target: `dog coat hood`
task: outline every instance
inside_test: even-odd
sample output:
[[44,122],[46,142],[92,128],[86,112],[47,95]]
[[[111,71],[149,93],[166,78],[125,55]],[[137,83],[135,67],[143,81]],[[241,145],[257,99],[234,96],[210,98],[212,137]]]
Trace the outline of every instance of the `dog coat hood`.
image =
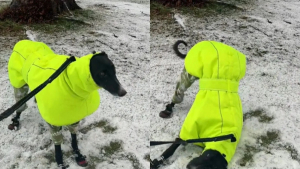
[[229,141],[211,142],[197,145],[205,146],[205,150],[210,149],[216,150],[226,155],[226,160],[229,162],[233,156],[237,145],[240,138],[243,124],[243,120],[242,105],[238,93],[239,81],[245,76],[246,68],[246,59],[245,55],[231,47],[219,42],[209,41],[202,41],[191,48],[185,59],[185,67],[187,72],[192,75],[199,78],[199,91],[191,108],[183,124],[180,134],[180,138],[184,140],[191,139],[203,138],[220,136],[230,134],[234,134],[237,140],[237,142],[232,143]]
[[[97,89],[101,88],[98,87],[92,78],[89,68],[90,60],[94,54],[90,54],[76,59],[76,61],[72,63],[53,81],[49,84],[36,95],[37,104],[41,115],[45,121],[52,125],[58,126],[69,125],[77,122],[96,111],[100,103],[100,97]],[[33,90],[49,78],[66,60],[69,56],[55,54],[46,44],[39,42],[33,42],[28,40],[24,40],[17,43],[10,58],[8,66],[9,78],[12,86],[19,88],[26,84],[28,84],[31,91]]]

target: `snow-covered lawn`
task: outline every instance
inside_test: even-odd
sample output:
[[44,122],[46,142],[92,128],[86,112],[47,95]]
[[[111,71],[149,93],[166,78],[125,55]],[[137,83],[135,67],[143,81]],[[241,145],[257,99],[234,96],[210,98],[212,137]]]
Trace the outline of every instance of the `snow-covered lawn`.
[[[175,106],[174,115],[171,119],[161,119],[158,114],[170,100],[173,94],[176,82],[184,65],[184,61],[176,57],[171,47],[177,39],[188,40],[190,47],[201,40],[212,40],[221,41],[236,48],[247,55],[247,70],[245,78],[241,81],[239,93],[243,104],[243,111],[245,115],[244,127],[240,143],[229,167],[231,169],[300,169],[300,158],[299,154],[300,148],[300,110],[300,74],[300,15],[299,10],[300,4],[299,0],[256,0],[246,4],[238,4],[246,10],[234,14],[202,17],[197,17],[176,13],[173,22],[152,21],[151,25],[153,32],[151,32],[151,72],[150,76],[151,84],[151,136],[151,140],[158,140],[171,141],[178,135],[182,124],[193,102],[198,89],[198,81],[186,92],[184,103]],[[163,169],[183,169],[189,161],[201,153],[202,149],[193,145],[179,148]],[[169,145],[151,147],[151,159],[157,158]],[[162,31],[164,27],[167,31]]]
[[[27,31],[27,36],[36,40],[41,41],[49,45],[56,53],[63,54],[72,54],[76,56],[82,56],[90,53],[94,50],[99,51],[105,51],[115,64],[119,80],[128,93],[125,97],[121,98],[114,97],[104,90],[100,90],[101,102],[99,109],[92,115],[81,121],[80,125],[79,146],[83,154],[87,156],[90,164],[87,168],[94,169],[113,169],[117,168],[136,169],[143,169],[149,167],[149,141],[150,115],[149,111],[150,103],[149,97],[150,93],[149,83],[150,65],[150,23],[149,21],[150,9],[149,1],[131,1],[113,0],[109,1],[103,0],[81,0],[77,2],[83,8],[92,10],[100,16],[94,20],[88,20],[94,25],[83,30],[74,31],[58,32],[51,34],[46,34],[31,30]],[[16,132],[9,131],[7,127],[10,123],[11,117],[0,122],[0,169],[10,169],[14,168],[25,169],[31,169],[36,168],[40,169],[51,168],[56,168],[56,164],[54,158],[54,147],[50,140],[51,137],[46,124],[40,116],[37,108],[32,99],[28,102],[29,108],[21,115],[21,129]],[[18,40],[17,37],[0,37],[0,93],[0,108],[1,112],[8,108],[14,104],[13,90],[9,83],[7,71],[7,62],[11,53],[13,46]],[[64,161],[69,164],[71,169],[79,168],[72,158],[69,132],[64,129],[65,142],[62,147],[65,156]]]

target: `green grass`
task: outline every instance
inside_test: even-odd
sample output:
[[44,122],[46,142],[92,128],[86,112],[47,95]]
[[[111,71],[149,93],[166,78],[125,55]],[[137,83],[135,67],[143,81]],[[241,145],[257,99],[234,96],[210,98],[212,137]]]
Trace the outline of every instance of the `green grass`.
[[239,161],[239,165],[241,166],[245,166],[253,162],[253,157],[256,153],[264,151],[266,153],[271,153],[271,150],[274,149],[282,149],[282,148],[286,150],[290,153],[292,158],[294,159],[294,158],[298,159],[298,154],[297,150],[295,150],[293,146],[283,146],[279,144],[278,144],[280,140],[280,131],[274,130],[270,130],[272,131],[268,131],[264,134],[256,138],[256,143],[258,144],[252,145],[246,145],[246,148],[244,154],[240,160]]
[[139,161],[135,155],[131,153],[126,153],[125,155],[121,155],[122,157],[122,159],[126,159],[126,160],[130,161],[133,167],[133,169],[143,169],[140,163],[139,162]]
[[87,24],[89,20],[90,21],[92,21],[92,20],[102,18],[93,11],[88,9],[83,9],[85,10],[78,10],[72,11],[75,20],[71,20],[63,18],[64,17],[63,15],[60,17],[55,19],[53,22],[49,23],[42,23],[27,25],[31,28],[36,31],[39,31],[50,34],[57,32],[72,31],[77,31],[84,28],[92,26]]
[[98,164],[104,162],[105,160],[99,157],[95,156],[89,156],[88,163],[89,163],[87,167],[85,168],[88,169],[95,169]]
[[149,162],[150,162],[150,154],[148,152],[146,155],[145,153],[144,159]]
[[254,146],[250,145],[246,145],[246,149],[244,154],[242,158],[240,159],[239,164],[241,166],[245,166],[249,163],[252,163],[253,161],[253,157],[256,153],[260,152],[260,149]]
[[[26,37],[24,32],[26,27],[31,30],[49,34],[51,34],[59,32],[72,31],[76,31],[84,29],[85,29],[92,26],[88,23],[91,22],[96,19],[98,20],[102,20],[102,17],[98,14],[91,10],[87,9],[82,9],[84,10],[76,10],[71,12],[74,14],[74,20],[70,19],[65,19],[66,14],[62,14],[61,16],[50,22],[29,24],[24,24],[16,23],[13,21],[7,19],[2,21],[0,21],[0,36],[22,36],[22,35]],[[4,6],[0,11],[3,10]]]
[[104,155],[108,157],[110,157],[114,154],[121,151],[123,149],[122,146],[122,142],[120,141],[111,141],[109,145],[106,145],[101,148],[103,151],[104,149]]
[[173,11],[174,11],[187,15],[191,15],[195,17],[201,18],[202,17],[220,15],[228,15],[233,14],[242,10],[238,7],[234,5],[211,2],[208,2],[204,3],[202,7],[189,6],[173,7],[168,7],[163,5],[159,2],[151,1],[150,5],[151,11],[151,16],[150,14],[151,19],[160,19],[158,20],[165,19],[172,19]]
[[161,3],[150,1],[150,19],[171,19],[172,17],[172,11],[173,9],[169,7],[167,7],[161,4]]
[[267,148],[271,145],[273,144],[274,146],[276,142],[277,143],[280,139],[279,131],[275,131],[275,130],[273,131],[266,131],[268,132],[264,135],[261,135],[261,136],[257,138],[257,143],[260,143],[260,145],[266,148]]
[[229,5],[225,5],[217,3],[205,3],[202,8],[194,7],[182,7],[181,10],[183,14],[191,15],[197,17],[205,17],[219,15],[230,15],[240,11],[239,9],[233,6]]

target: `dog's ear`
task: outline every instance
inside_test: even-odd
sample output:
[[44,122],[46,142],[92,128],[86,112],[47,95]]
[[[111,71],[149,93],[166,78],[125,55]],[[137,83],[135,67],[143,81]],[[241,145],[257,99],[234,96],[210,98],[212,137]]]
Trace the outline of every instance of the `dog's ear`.
[[109,56],[103,51],[101,51],[100,54],[102,54],[107,57]]
[[97,53],[96,51],[93,51],[92,55],[93,54],[95,56],[103,56],[107,58],[108,58],[108,55],[103,51]]

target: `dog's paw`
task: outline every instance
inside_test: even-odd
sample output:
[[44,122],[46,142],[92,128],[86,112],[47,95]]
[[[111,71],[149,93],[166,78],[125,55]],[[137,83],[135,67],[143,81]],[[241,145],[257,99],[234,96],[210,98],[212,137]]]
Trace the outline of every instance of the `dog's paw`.
[[13,122],[13,123],[8,125],[8,129],[11,130],[15,130],[16,131],[20,129],[20,125],[18,121],[17,122]]
[[172,112],[165,110],[163,112],[162,110],[159,114],[160,117],[163,118],[171,118],[172,116]]

